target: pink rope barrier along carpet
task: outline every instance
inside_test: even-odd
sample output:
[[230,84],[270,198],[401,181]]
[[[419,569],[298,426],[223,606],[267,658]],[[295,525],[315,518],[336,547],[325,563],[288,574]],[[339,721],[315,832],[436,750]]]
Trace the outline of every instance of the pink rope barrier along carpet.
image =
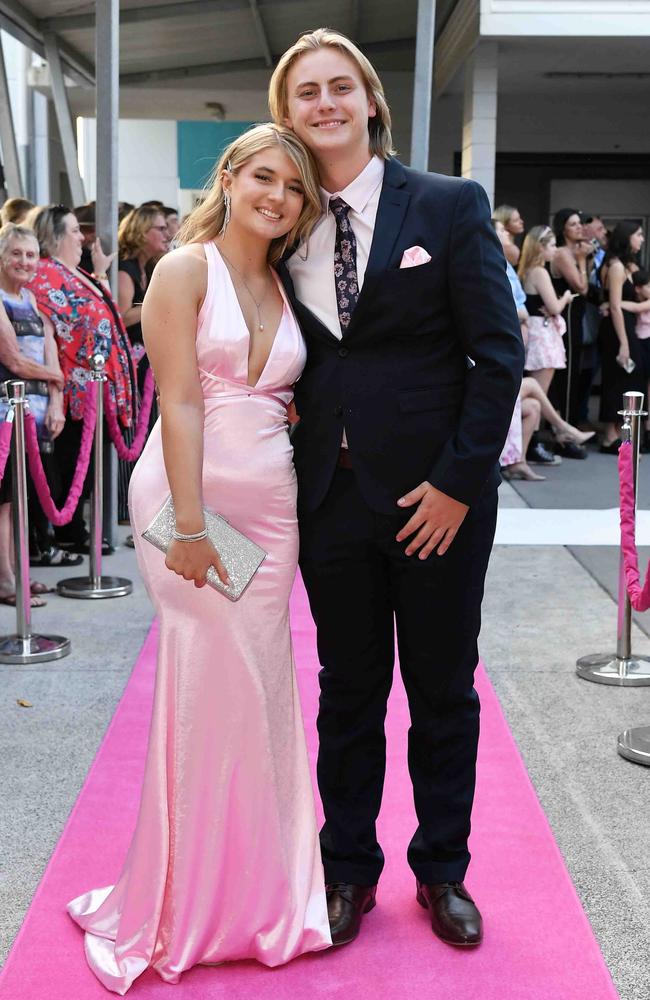
[[82,434],[77,464],[67,500],[60,510],[54,504],[43,468],[38,442],[35,420],[32,415],[26,413],[25,426],[26,446],[30,471],[42,509],[49,521],[56,526],[62,526],[70,522],[78,504],[90,462],[96,421],[96,382],[87,382]]
[[153,372],[150,368],[146,373],[142,401],[135,436],[130,447],[125,443],[118,424],[115,402],[109,391],[108,383],[104,383],[104,392],[105,414],[109,434],[120,459],[129,462],[135,461],[140,455],[146,439],[154,392]]
[[0,484],[4,476],[7,462],[10,452],[13,427],[13,422],[9,421],[5,421],[0,427]]
[[624,442],[619,449],[618,462],[619,480],[621,541],[627,590],[633,608],[638,611],[644,611],[650,608],[650,573],[646,571],[645,585],[641,586],[635,535],[635,512],[633,474],[633,449],[630,443]]

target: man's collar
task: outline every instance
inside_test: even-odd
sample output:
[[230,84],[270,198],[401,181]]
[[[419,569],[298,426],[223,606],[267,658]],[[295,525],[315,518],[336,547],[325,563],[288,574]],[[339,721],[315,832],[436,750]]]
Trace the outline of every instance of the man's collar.
[[340,191],[330,193],[321,187],[320,192],[324,213],[328,213],[330,200],[335,197],[339,197],[359,215],[364,211],[370,199],[382,183],[384,175],[384,161],[375,154],[368,163],[352,182]]

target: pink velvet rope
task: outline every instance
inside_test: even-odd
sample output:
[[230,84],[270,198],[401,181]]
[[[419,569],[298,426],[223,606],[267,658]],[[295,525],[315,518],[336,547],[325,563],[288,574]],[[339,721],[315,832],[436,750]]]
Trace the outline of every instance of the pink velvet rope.
[[635,514],[633,472],[633,448],[629,442],[624,442],[619,449],[618,462],[619,478],[621,542],[627,591],[633,608],[638,611],[644,611],[650,608],[650,573],[646,571],[646,580],[642,589],[641,585],[635,536]]
[[57,509],[53,501],[43,468],[39,447],[35,420],[31,414],[25,415],[25,427],[26,447],[30,471],[42,509],[49,521],[56,526],[63,526],[70,522],[78,504],[86,477],[91,457],[96,420],[96,382],[89,381],[86,386],[82,435],[77,464],[67,500],[61,510]]
[[12,432],[13,430],[13,422],[9,421],[4,421],[0,427],[0,484],[4,476],[8,457],[10,453]]
[[154,392],[153,370],[148,369],[146,373],[143,394],[135,436],[131,446],[127,446],[124,440],[118,424],[115,402],[109,391],[108,383],[104,383],[104,392],[105,414],[109,434],[120,459],[129,462],[135,461],[140,455],[146,439]]

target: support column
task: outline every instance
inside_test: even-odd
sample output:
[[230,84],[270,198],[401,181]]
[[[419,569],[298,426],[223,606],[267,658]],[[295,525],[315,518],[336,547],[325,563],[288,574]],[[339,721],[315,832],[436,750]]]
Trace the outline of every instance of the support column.
[[[117,186],[118,180],[119,65],[119,0],[96,0],[96,36],[95,41],[96,63],[97,178],[96,193],[96,230],[105,253],[117,251],[118,198]],[[105,448],[105,456],[111,467],[105,468],[104,513],[104,537],[113,545],[116,537],[117,481],[115,454],[113,448]],[[117,257],[111,268],[109,277],[113,294],[117,297]]]
[[4,183],[7,197],[24,197],[24,190],[21,175],[11,103],[4,55],[1,38],[0,39],[0,144],[4,173]]
[[29,196],[35,204],[43,205],[51,202],[50,178],[49,121],[48,98],[33,89],[31,94],[33,130],[32,136],[33,152],[32,160],[33,164],[32,182],[33,186]]
[[51,33],[45,33],[44,38],[45,53],[48,63],[55,110],[66,170],[73,203],[73,207],[86,202],[84,188],[78,165],[75,132],[70,110],[58,45],[57,37]]
[[418,0],[418,7],[413,102],[411,149],[410,167],[422,171],[427,171],[429,162],[429,149],[434,57],[436,0]]
[[462,176],[476,180],[484,187],[492,206],[494,202],[497,121],[498,77],[498,43],[480,41],[466,62],[463,119],[462,159]]

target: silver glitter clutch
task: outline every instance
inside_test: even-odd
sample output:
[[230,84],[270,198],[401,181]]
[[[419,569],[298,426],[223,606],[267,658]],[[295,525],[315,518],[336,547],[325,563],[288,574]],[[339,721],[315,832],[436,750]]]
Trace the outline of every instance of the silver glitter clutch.
[[[207,571],[207,583],[232,601],[237,601],[247,588],[267,554],[264,550],[246,536],[231,526],[229,522],[217,513],[204,509],[205,523],[209,539],[217,551],[230,577],[230,586],[225,586],[212,565]],[[175,513],[173,499],[170,495],[159,512],[141,536],[162,551],[166,553],[172,539],[172,533],[175,527]]]

